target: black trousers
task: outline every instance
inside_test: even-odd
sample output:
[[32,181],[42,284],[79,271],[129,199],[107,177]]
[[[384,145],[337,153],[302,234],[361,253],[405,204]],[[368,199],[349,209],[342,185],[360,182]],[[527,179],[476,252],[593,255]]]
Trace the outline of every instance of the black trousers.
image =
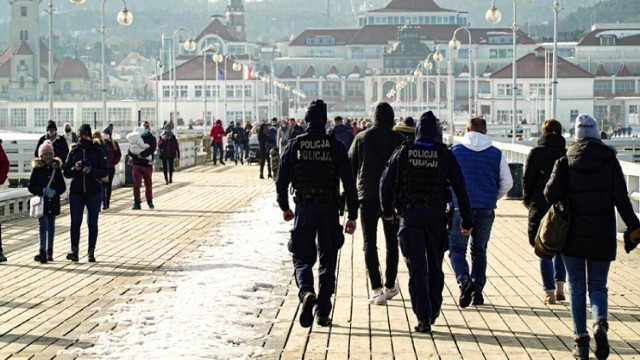
[[172,182],[172,177],[174,170],[174,158],[164,158],[166,159],[162,159],[162,163],[163,171],[165,182],[170,183]]
[[[382,287],[382,283],[379,258],[377,248],[377,233],[378,221],[381,217],[381,209],[378,201],[361,201],[360,206],[360,218],[363,235],[364,245],[365,261],[367,268],[372,289],[376,289]],[[392,221],[383,220],[383,228],[386,244],[385,288],[394,288],[398,269],[399,253],[398,236],[398,224]]]
[[103,185],[104,191],[103,202],[103,206],[107,208],[110,206],[110,200],[112,192],[112,187],[113,181],[115,174],[115,167],[112,167],[108,169],[108,183],[104,184]]

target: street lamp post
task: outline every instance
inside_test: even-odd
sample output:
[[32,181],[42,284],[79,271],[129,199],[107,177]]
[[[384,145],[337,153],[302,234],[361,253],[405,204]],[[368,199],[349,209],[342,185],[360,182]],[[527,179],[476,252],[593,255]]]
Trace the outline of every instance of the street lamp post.
[[183,46],[185,50],[190,52],[196,49],[197,45],[195,41],[191,37],[190,33],[183,27],[179,27],[179,28],[175,30],[172,36],[173,41],[172,44],[172,58],[173,80],[173,94],[174,108],[173,119],[174,125],[177,133],[178,126],[177,107],[177,99],[178,95],[177,86],[177,77],[176,54],[176,38],[177,34],[181,31],[187,32],[188,36],[188,40],[184,42]]
[[439,43],[436,47],[436,52],[432,54],[434,55],[432,57],[435,62],[436,60],[437,66],[437,77],[436,92],[438,111],[438,118],[441,118],[441,106],[440,104],[441,100],[441,96],[440,89],[441,91],[440,80],[440,62],[445,58],[439,50],[440,45]]
[[454,31],[452,39],[449,43],[450,49],[455,50],[459,50],[461,46],[460,41],[456,39],[456,35],[459,30],[463,30],[467,32],[469,38],[468,69],[469,73],[468,74],[469,78],[468,81],[468,110],[471,117],[475,112],[473,106],[472,83],[472,37],[470,31],[465,27],[460,27]]
[[[101,17],[101,25],[99,31],[101,34],[101,76],[102,90],[101,88],[103,122],[106,124],[108,122],[107,115],[107,105],[106,94],[108,90],[106,83],[106,75],[105,36],[106,32],[105,19],[105,4],[106,0],[102,0]],[[122,0],[123,4],[123,8],[117,15],[117,22],[123,26],[130,26],[133,20],[133,15],[127,8],[125,0]],[[81,4],[85,2],[85,0],[68,0],[72,3],[77,4]],[[51,58],[48,62],[52,63]],[[50,81],[52,75],[50,73]]]
[[215,78],[216,79],[215,86],[216,91],[215,100],[215,110],[216,114],[215,116],[219,117],[219,104],[218,100],[220,96],[220,88],[218,83],[219,77],[219,63],[223,61],[224,60],[224,56],[223,55],[219,53],[215,53],[212,57],[213,62],[214,61],[215,65],[215,69],[216,73]]
[[[517,105],[517,66],[516,62],[517,58],[516,49],[517,32],[519,28],[517,24],[517,1],[513,0],[513,17],[512,30],[513,34],[512,55],[512,103],[513,107],[512,112],[512,143],[515,143],[516,133]],[[486,11],[485,18],[488,23],[494,25],[500,22],[502,15],[500,11],[495,6],[495,0],[493,0],[490,9]],[[526,2],[532,2],[535,0],[523,0]]]
[[558,48],[557,50],[558,42],[558,13],[561,8],[558,0],[554,0],[553,6],[554,16],[554,24],[553,51],[552,74],[552,89],[551,112],[551,118],[556,120],[557,114],[557,87],[558,83],[557,78],[558,56]]
[[255,98],[254,107],[255,112],[254,115],[254,121],[259,121],[258,106],[258,84],[261,79],[265,74],[264,71],[259,71],[253,70],[252,69],[251,74],[252,79],[255,79],[253,92],[254,90],[254,100]]
[[[207,51],[214,49],[213,45],[209,45],[204,48],[201,51],[203,58],[203,90],[202,94],[203,98],[203,132],[206,136],[206,130],[208,121],[207,100],[207,92],[208,94],[207,85],[206,63],[207,59]],[[217,73],[214,75],[217,76]]]
[[[161,81],[157,81],[159,77],[162,77],[162,73],[161,68],[162,70],[163,66],[161,58],[157,58],[156,60],[155,73],[155,90],[156,94],[155,99],[155,107],[156,119],[160,111],[160,107],[159,103],[160,99],[160,85]],[[156,125],[155,123],[156,128],[159,126],[158,121],[156,121]]]

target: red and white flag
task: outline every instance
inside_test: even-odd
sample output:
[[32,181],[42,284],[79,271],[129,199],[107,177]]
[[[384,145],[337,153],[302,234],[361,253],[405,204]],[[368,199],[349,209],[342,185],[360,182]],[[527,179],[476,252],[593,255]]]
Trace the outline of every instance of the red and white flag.
[[250,80],[252,80],[251,71],[252,73],[252,67],[250,66],[245,65],[244,67],[243,65],[243,79]]

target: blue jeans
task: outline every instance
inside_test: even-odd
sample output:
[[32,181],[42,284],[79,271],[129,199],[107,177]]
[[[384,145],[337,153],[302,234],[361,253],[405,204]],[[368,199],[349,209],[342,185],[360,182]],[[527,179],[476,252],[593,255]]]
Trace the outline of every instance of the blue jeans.
[[245,149],[244,144],[240,143],[235,143],[234,146],[234,151],[235,161],[242,160],[244,155]]
[[50,214],[46,214],[38,219],[39,224],[39,228],[40,250],[52,250],[54,241],[55,231],[55,221],[56,215]]
[[98,192],[84,193],[70,192],[70,198],[69,196],[70,206],[70,214],[71,218],[70,235],[72,249],[78,249],[83,215],[86,206],[87,212],[88,240],[89,244],[88,245],[89,249],[95,249],[98,235],[98,218],[103,195],[102,191]]
[[559,251],[552,259],[540,259],[540,269],[543,285],[544,291],[555,290],[555,282],[566,282],[566,271],[562,256]]
[[573,336],[579,336],[588,335],[586,323],[586,292],[588,283],[588,288],[591,305],[592,318],[595,322],[598,318],[607,319],[608,301],[607,279],[611,261],[602,261],[590,260],[562,255],[563,260],[567,270],[570,296],[570,310],[574,328]]
[[[450,249],[450,260],[458,282],[461,286],[465,281],[470,280],[474,282],[476,286],[476,292],[481,293],[486,283],[487,253],[488,242],[495,217],[494,209],[472,209],[472,214],[473,228],[470,236],[463,236],[460,234],[461,224],[461,219],[459,209],[455,209],[454,213],[452,229],[449,237]],[[471,273],[469,273],[469,267],[466,257],[466,251],[470,239],[471,245]]]
[[220,162],[223,162],[224,158],[223,151],[223,144],[221,143],[212,143],[213,151],[212,153],[213,157],[213,162],[216,163],[217,156],[218,150],[220,153]]

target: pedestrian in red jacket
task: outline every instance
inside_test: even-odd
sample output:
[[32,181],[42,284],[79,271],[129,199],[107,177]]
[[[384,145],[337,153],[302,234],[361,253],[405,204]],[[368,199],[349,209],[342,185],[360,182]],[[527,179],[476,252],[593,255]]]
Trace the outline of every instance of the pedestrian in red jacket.
[[223,155],[223,138],[226,134],[226,133],[222,125],[222,121],[219,119],[217,119],[214,126],[211,128],[210,135],[211,139],[212,137],[212,142],[211,146],[213,147],[212,151],[213,157],[213,162],[215,166],[217,162],[216,160],[218,149],[220,152],[220,163],[225,166]]

